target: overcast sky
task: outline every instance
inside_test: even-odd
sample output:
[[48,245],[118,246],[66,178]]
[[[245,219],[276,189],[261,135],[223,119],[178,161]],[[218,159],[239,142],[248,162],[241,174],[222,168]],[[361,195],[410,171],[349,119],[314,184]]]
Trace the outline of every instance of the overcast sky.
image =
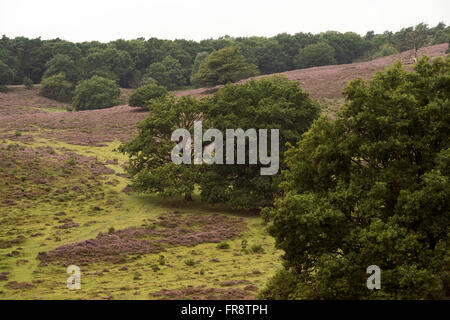
[[440,21],[450,25],[450,0],[407,0],[310,0],[306,1],[294,0],[220,0],[146,0],[69,0],[65,1],[35,0],[0,0],[0,35],[4,34],[9,37],[22,36],[46,39],[59,38],[77,42],[95,40],[105,42],[119,38],[130,39],[141,37],[147,38],[154,37],[166,39],[186,39],[199,40],[227,35],[234,36],[271,36],[284,32],[292,33],[303,32],[316,33],[329,30],[336,30],[341,32],[354,31],[362,35],[371,30],[380,33],[386,30],[397,31],[404,27],[424,22],[434,27]]

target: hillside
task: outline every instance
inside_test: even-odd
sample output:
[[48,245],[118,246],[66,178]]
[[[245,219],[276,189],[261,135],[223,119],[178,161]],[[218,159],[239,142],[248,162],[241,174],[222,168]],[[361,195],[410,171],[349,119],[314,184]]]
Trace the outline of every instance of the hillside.
[[[300,85],[303,89],[311,94],[311,96],[322,101],[327,101],[327,99],[336,100],[342,99],[341,93],[349,81],[357,77],[361,77],[366,80],[371,78],[376,72],[382,70],[399,59],[403,64],[408,65],[413,64],[412,51],[406,51],[401,53],[366,62],[338,65],[333,65],[288,71],[279,74],[284,75],[291,80],[298,81]],[[440,44],[419,49],[418,54],[420,56],[426,55],[432,58],[445,55],[449,44]],[[209,88],[202,88],[190,90],[176,91],[176,94],[180,96],[189,94],[198,97],[209,95],[215,92],[220,86]],[[249,79],[239,81],[242,83]],[[271,76],[269,75],[264,75],[259,77]]]
[[[274,248],[274,241],[263,228],[260,217],[248,212],[232,210],[222,205],[206,205],[196,201],[189,204],[178,198],[162,199],[153,195],[137,195],[127,186],[129,179],[124,169],[128,158],[116,151],[119,144],[130,140],[135,133],[135,124],[146,117],[147,113],[126,104],[107,109],[66,113],[67,104],[40,97],[37,88],[28,91],[22,86],[13,86],[10,92],[0,94],[0,299],[69,299],[160,299],[164,298],[213,299],[253,299],[281,265],[280,252]],[[298,80],[303,89],[322,102],[341,100],[341,91],[349,80],[359,76],[367,79],[399,58],[406,64],[411,64],[410,53],[406,52],[368,62],[328,66],[284,72],[289,79]],[[66,288],[66,267],[69,263],[81,266],[82,291],[71,291]],[[433,57],[443,55],[447,48],[445,44],[421,49],[420,53]],[[174,92],[179,96],[189,94],[199,97],[213,93],[218,87]],[[122,90],[122,102],[131,90]],[[221,242],[226,242],[230,247],[217,245]]]

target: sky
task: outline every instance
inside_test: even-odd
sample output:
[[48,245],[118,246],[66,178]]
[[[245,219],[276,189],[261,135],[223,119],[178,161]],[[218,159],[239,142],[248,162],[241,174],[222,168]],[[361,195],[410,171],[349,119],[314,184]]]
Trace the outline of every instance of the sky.
[[63,0],[56,1],[46,0],[0,0],[0,36],[5,35],[9,37],[24,36],[31,38],[51,39],[58,38],[78,42],[96,40],[103,42],[119,39],[151,38],[199,40],[224,36],[272,36],[285,32],[292,34],[299,32],[317,33],[329,30],[344,32],[353,31],[363,35],[370,30],[380,33],[387,30],[394,31],[423,22],[433,26],[440,22],[450,24],[450,0],[409,1],[399,0],[270,0],[154,0]]

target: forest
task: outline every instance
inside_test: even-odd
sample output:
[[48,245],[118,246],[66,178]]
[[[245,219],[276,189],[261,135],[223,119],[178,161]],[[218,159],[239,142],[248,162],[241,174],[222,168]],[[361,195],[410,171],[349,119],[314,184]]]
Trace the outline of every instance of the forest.
[[[352,32],[343,33],[330,31],[317,34],[305,33],[288,34],[284,33],[271,37],[240,37],[234,38],[227,36],[216,39],[203,40],[198,42],[184,39],[170,40],[140,38],[131,40],[118,39],[105,44],[97,41],[74,43],[60,39],[46,40],[17,37],[13,39],[3,36],[0,40],[0,85],[13,84],[21,84],[30,80],[34,83],[40,83],[43,79],[62,73],[68,84],[74,88],[79,81],[94,76],[99,76],[114,80],[122,88],[136,88],[144,84],[154,83],[171,90],[214,85],[242,79],[258,74],[271,74],[296,69],[335,64],[346,64],[361,61],[365,61],[420,47],[449,42],[450,27],[443,23],[430,27],[423,23],[415,26],[404,28],[397,32],[387,31],[379,35],[370,30],[364,37]],[[233,48],[235,57],[241,57],[241,61],[233,59],[233,63],[244,63],[247,67],[242,71],[227,78],[221,79],[216,75],[205,76],[201,63],[209,56],[209,64],[214,64],[214,60],[222,60],[219,49]]]

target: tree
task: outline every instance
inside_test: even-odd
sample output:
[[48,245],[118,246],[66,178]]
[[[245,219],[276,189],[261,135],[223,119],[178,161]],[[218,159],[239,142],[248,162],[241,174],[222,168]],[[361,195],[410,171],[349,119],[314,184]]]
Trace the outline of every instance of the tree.
[[376,52],[372,55],[372,59],[375,59],[380,58],[386,56],[392,55],[398,53],[398,52],[393,45],[386,43],[382,45],[381,45]]
[[22,82],[24,86],[27,90],[29,90],[33,89],[33,85],[34,85],[33,81],[28,77],[24,77]]
[[299,50],[298,54],[294,58],[294,64],[296,68],[307,68],[317,66],[331,65],[337,63],[334,57],[335,50],[331,46],[326,43],[320,43],[316,44],[312,44],[304,48]]
[[14,73],[12,69],[10,67],[0,60],[0,86],[4,86],[5,85],[10,84],[14,77]]
[[[206,107],[204,113],[205,122],[203,126],[207,128],[215,128],[225,133],[227,129],[241,129],[245,131],[249,129],[268,129],[270,136],[270,129],[279,129],[280,172],[283,167],[283,153],[286,149],[286,142],[295,143],[319,115],[319,105],[300,89],[297,83],[282,76],[274,76],[258,79],[253,79],[241,85],[229,84],[222,88],[210,99],[205,99]],[[241,208],[252,209],[271,204],[274,197],[279,190],[280,174],[270,175],[261,175],[261,167],[267,167],[261,163],[255,164],[229,164],[225,165],[213,164],[206,167],[201,179],[200,185],[202,200],[206,202],[229,202],[232,206]],[[245,159],[249,159],[249,151],[246,147]],[[226,145],[223,151],[226,155]]]
[[60,101],[67,102],[71,100],[73,92],[73,85],[71,82],[67,81],[65,76],[62,72],[58,74],[54,75],[44,78],[41,83],[39,89],[39,94],[46,97]]
[[199,85],[196,82],[195,75],[198,71],[202,62],[206,59],[209,54],[208,52],[204,51],[202,51],[197,54],[193,64],[192,71],[190,79],[191,84],[195,86]]
[[152,84],[139,87],[134,93],[130,95],[128,105],[136,107],[144,107],[153,99],[159,98],[167,94],[167,91],[165,87],[159,86]]
[[259,72],[256,66],[247,62],[244,56],[243,56],[239,47],[233,46],[214,51],[202,62],[197,73],[193,77],[193,81],[203,85],[210,86],[221,84],[225,84],[231,82],[235,82],[239,80],[257,75]]
[[190,199],[199,176],[198,171],[200,167],[192,165],[174,164],[171,160],[171,151],[175,145],[171,138],[173,131],[177,129],[182,128],[193,131],[194,121],[201,119],[201,102],[190,96],[185,96],[178,98],[171,94],[167,94],[157,99],[151,100],[149,106],[149,117],[137,124],[138,134],[131,142],[121,145],[119,150],[130,157],[128,171],[133,178],[132,187],[139,192],[148,193],[158,193],[165,197],[177,195],[184,195],[185,199]]
[[81,76],[80,73],[80,69],[78,65],[67,55],[61,54],[56,54],[51,60],[46,63],[46,70],[43,75],[43,79],[44,78],[55,75],[61,73],[65,75],[66,80],[70,82],[75,85],[79,81]]
[[[269,232],[276,240],[276,246],[284,251],[284,268],[268,285],[260,297],[287,299],[415,299],[448,298],[450,285],[450,241],[449,237],[450,213],[449,207],[450,193],[450,86],[450,57],[429,63],[428,58],[420,59],[414,72],[405,71],[399,61],[383,73],[379,73],[367,84],[361,79],[353,80],[344,91],[347,102],[336,120],[329,120],[323,117],[316,121],[300,142],[286,152],[287,169],[284,173],[283,194],[275,202],[274,207],[265,209],[263,213]],[[381,290],[368,290],[366,268],[374,264],[381,268]]]
[[96,109],[108,108],[119,104],[120,89],[115,81],[97,76],[94,76],[87,80],[83,80],[76,86],[72,103],[72,107],[77,111],[83,110]]
[[130,83],[129,83],[132,78],[132,71],[134,67],[133,62],[128,52],[111,48],[107,48],[105,49],[97,49],[86,56],[83,60],[84,73],[86,78],[89,78],[95,75],[111,79],[117,81],[120,86],[125,87],[129,87]]
[[167,56],[162,62],[158,62],[151,64],[147,70],[145,75],[152,78],[156,80],[158,84],[166,87],[169,89],[175,89],[182,86],[186,85],[185,75],[180,63],[177,60],[170,56]]

